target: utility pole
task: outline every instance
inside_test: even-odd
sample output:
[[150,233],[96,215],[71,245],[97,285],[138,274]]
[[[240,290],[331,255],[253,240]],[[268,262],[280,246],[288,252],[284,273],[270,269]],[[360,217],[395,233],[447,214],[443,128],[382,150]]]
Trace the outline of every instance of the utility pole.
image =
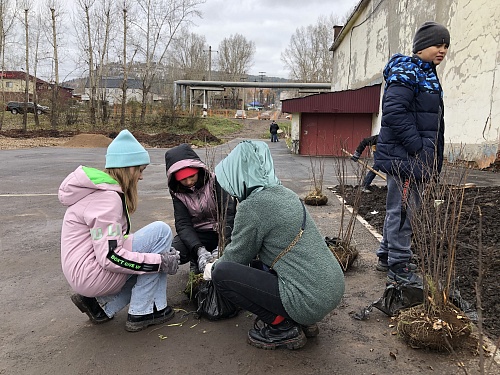
[[[25,51],[25,68],[26,72],[25,77],[25,95],[23,112],[23,131],[26,132],[27,130],[27,107],[29,100],[29,84],[30,80],[29,73],[29,46],[28,48],[29,42],[28,12],[29,8],[24,9],[25,21],[25,44],[26,42]],[[34,92],[36,89],[36,82],[33,82]]]
[[210,45],[209,47],[209,51],[208,49],[209,57],[209,66],[208,77],[208,81],[211,81],[211,72],[212,68],[211,70],[212,58],[212,50]]
[[[261,87],[260,90],[260,92],[259,101],[261,105],[265,104],[263,102],[263,94],[262,96],[263,91]],[[260,80],[262,82],[264,81],[265,73],[267,72],[259,72]]]
[[[243,93],[242,110],[246,109],[245,108],[246,96],[246,90],[244,86],[243,88]],[[241,81],[243,82],[246,81],[247,77],[241,77],[240,80]]]
[[[212,58],[212,50],[211,46],[209,46],[208,50],[203,50],[203,52],[208,52],[209,56],[208,59],[208,81],[211,81],[212,60]],[[208,92],[207,90],[206,95],[204,95],[204,101],[203,108],[205,109],[209,108],[208,107],[207,103],[209,103],[209,97],[208,99],[209,91]],[[213,51],[214,52],[218,53],[218,51]]]
[[[255,96],[256,92],[256,87],[254,87],[253,94],[253,104],[252,104],[255,108],[256,104],[256,102],[255,98],[256,100]],[[254,82],[257,82],[257,80],[254,80]]]

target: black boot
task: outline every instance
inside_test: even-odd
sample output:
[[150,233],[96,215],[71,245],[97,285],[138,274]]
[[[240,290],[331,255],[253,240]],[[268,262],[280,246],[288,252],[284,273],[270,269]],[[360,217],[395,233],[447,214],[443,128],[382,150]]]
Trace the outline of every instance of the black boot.
[[153,313],[148,314],[144,315],[136,315],[128,314],[128,316],[126,324],[125,329],[130,332],[137,332],[143,330],[149,326],[154,325],[161,324],[173,318],[175,314],[174,310],[169,306],[159,311],[156,310],[156,307],[154,307]]
[[418,285],[422,285],[423,281],[421,277],[415,273],[417,268],[416,264],[408,263],[399,263],[389,267],[386,284],[388,285],[394,283],[413,283]]
[[319,328],[317,324],[315,323],[311,325],[301,325],[301,327],[304,333],[307,338],[311,338],[315,337],[319,335]]
[[303,347],[306,343],[307,339],[299,324],[287,319],[276,325],[272,325],[263,323],[259,324],[259,319],[255,319],[254,328],[248,332],[248,343],[253,346],[264,349],[272,350],[285,345],[288,349],[298,349]]
[[112,319],[112,318],[108,317],[104,311],[100,306],[95,298],[86,297],[78,294],[71,295],[72,302],[79,308],[82,313],[86,313],[91,321],[95,324],[99,324],[104,323]]

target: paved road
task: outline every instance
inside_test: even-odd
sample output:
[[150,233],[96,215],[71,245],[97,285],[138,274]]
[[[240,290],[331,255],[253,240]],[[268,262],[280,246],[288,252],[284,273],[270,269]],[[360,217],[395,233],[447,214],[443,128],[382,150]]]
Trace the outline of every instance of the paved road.
[[[141,374],[150,373],[187,374],[253,374],[265,372],[276,374],[372,374],[394,373],[417,374],[455,374],[459,372],[452,357],[410,349],[395,337],[388,318],[376,311],[368,322],[358,322],[349,317],[349,313],[360,309],[381,295],[385,276],[373,270],[377,241],[374,235],[360,225],[356,226],[355,241],[361,255],[353,270],[346,273],[346,291],[341,305],[320,323],[321,335],[309,341],[305,348],[295,352],[284,350],[267,352],[248,346],[245,341],[246,333],[252,325],[252,317],[244,313],[231,320],[220,322],[196,321],[191,315],[183,319],[182,312],[177,313],[176,322],[188,321],[182,326],[166,327],[130,334],[123,329],[127,311],[120,312],[114,320],[102,326],[92,326],[69,300],[71,292],[61,272],[59,256],[59,234],[64,208],[57,200],[57,189],[62,180],[80,164],[103,168],[105,149],[36,148],[0,151],[2,163],[0,183],[0,253],[2,257],[0,264],[0,374]],[[150,149],[152,163],[147,169],[139,190],[140,197],[139,208],[132,218],[133,228],[139,228],[154,220],[163,220],[173,226],[172,208],[165,181],[164,149]],[[283,142],[269,144],[275,161],[277,174],[285,185],[304,197],[311,188],[311,164],[324,162],[324,187],[335,185],[338,166],[334,158],[320,159],[291,155]],[[308,207],[323,235],[336,236],[340,223],[340,202],[326,189],[330,202],[324,207]],[[182,266],[178,274],[168,279],[169,304],[190,311],[193,307],[182,292],[187,280],[188,266]],[[210,154],[216,163],[235,146],[238,141],[232,141],[209,152],[197,150],[205,161]],[[353,183],[357,177],[348,162],[348,183]],[[482,181],[498,182],[497,176],[483,175]],[[461,359],[465,362],[477,360],[465,354]],[[384,183],[377,178],[375,183]]]

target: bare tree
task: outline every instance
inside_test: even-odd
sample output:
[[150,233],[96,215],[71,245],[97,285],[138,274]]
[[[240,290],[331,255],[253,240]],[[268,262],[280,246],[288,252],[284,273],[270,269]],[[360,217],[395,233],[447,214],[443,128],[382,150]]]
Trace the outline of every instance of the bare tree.
[[291,79],[303,82],[330,82],[332,75],[332,55],[329,49],[333,40],[333,26],[339,23],[339,18],[330,14],[328,18],[324,16],[319,17],[317,24],[298,28],[291,38],[288,47],[281,54],[281,60],[290,72]]
[[23,131],[27,132],[27,107],[29,100],[29,82],[30,84],[29,66],[29,13],[31,6],[31,1],[24,1],[22,5],[24,13],[24,19],[25,41],[25,96],[23,114]]
[[[84,34],[77,33],[77,37],[80,37],[81,48],[82,48],[88,67],[88,84],[90,91],[89,97],[90,111],[90,120],[92,125],[96,125],[96,102],[97,82],[95,78],[93,43],[92,35],[91,12],[96,0],[78,0],[78,6],[83,16],[82,19]],[[78,23],[75,23],[77,29],[78,31]]]
[[59,94],[59,63],[58,54],[57,31],[57,23],[59,15],[60,5],[57,0],[48,0],[47,4],[48,4],[50,11],[51,16],[52,34],[53,63],[54,83],[52,89],[52,98],[51,125],[54,130],[57,128],[57,123],[59,103],[58,104]]
[[125,119],[127,99],[128,79],[128,75],[129,69],[127,63],[127,48],[128,18],[130,3],[126,0],[124,0],[122,5],[123,21],[123,70],[122,93],[121,110],[120,123],[122,128],[125,127]]
[[122,90],[121,105],[120,123],[122,127],[125,127],[126,114],[127,104],[129,100],[127,94],[129,86],[129,78],[138,50],[137,46],[139,43],[134,40],[133,28],[130,26],[137,23],[136,9],[134,7],[135,2],[132,0],[122,0],[121,6],[122,20],[122,39],[121,52],[117,52],[118,60],[121,60],[122,83],[121,90]]
[[188,27],[182,27],[178,35],[173,40],[171,57],[172,65],[179,69],[182,75],[180,78],[185,79],[203,79],[208,68],[208,56],[204,51],[206,44],[206,40],[204,36],[189,32]]
[[242,74],[246,74],[253,63],[253,59],[255,52],[255,43],[246,39],[242,34],[235,34],[222,40],[218,47],[219,51],[217,62],[219,71],[223,74],[225,79],[234,80],[239,80]]
[[95,126],[99,118],[106,122],[108,115],[106,104],[106,95],[105,88],[102,87],[104,69],[108,61],[110,40],[112,40],[112,34],[114,22],[113,4],[113,0],[77,0],[78,4],[77,19],[82,21],[78,23],[83,26],[80,31],[77,25],[77,34],[81,47],[82,52],[88,67],[88,84],[90,88],[90,111],[91,123]]
[[[11,2],[10,0],[0,0],[0,44],[1,66],[1,71],[4,72],[6,63],[5,59],[6,55],[6,44],[7,42],[13,27],[15,18]],[[2,111],[0,118],[0,131],[2,128],[4,119],[5,111]],[[3,73],[0,77],[0,86],[4,88],[4,76]],[[2,102],[5,102],[5,92],[6,91],[2,90]]]
[[36,86],[38,69],[39,53],[41,37],[42,34],[39,31],[41,30],[43,21],[40,15],[38,15],[36,25],[37,30],[35,30],[34,50],[33,71],[33,76],[34,88],[33,92],[34,112],[35,126],[38,128],[40,125],[39,117],[37,109],[37,103],[39,102],[38,95],[37,84]]
[[[255,52],[255,43],[246,39],[242,34],[236,34],[222,40],[218,47],[219,51],[217,63],[218,63],[218,69],[225,80],[239,81],[242,75],[245,75],[254,62],[252,62]],[[230,90],[230,96],[235,108],[238,104],[238,91],[234,89]]]
[[141,69],[142,91],[141,116],[141,122],[144,123],[145,119],[147,103],[153,83],[161,65],[165,62],[167,51],[174,37],[177,33],[182,25],[188,22],[194,17],[199,17],[200,13],[197,7],[206,1],[202,0],[138,0],[137,4],[141,14],[140,21],[135,24],[137,32],[141,36],[137,38],[142,42],[138,47],[143,59],[143,68]]

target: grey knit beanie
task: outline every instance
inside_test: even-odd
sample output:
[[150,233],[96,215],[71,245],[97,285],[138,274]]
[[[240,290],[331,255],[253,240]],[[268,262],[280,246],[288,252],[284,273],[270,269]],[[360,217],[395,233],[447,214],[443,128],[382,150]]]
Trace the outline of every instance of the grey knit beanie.
[[450,41],[450,36],[449,32],[446,27],[442,25],[432,21],[428,21],[421,25],[417,31],[414,37],[413,44],[413,53],[417,53],[417,52],[429,47],[442,44],[447,44],[449,47]]

